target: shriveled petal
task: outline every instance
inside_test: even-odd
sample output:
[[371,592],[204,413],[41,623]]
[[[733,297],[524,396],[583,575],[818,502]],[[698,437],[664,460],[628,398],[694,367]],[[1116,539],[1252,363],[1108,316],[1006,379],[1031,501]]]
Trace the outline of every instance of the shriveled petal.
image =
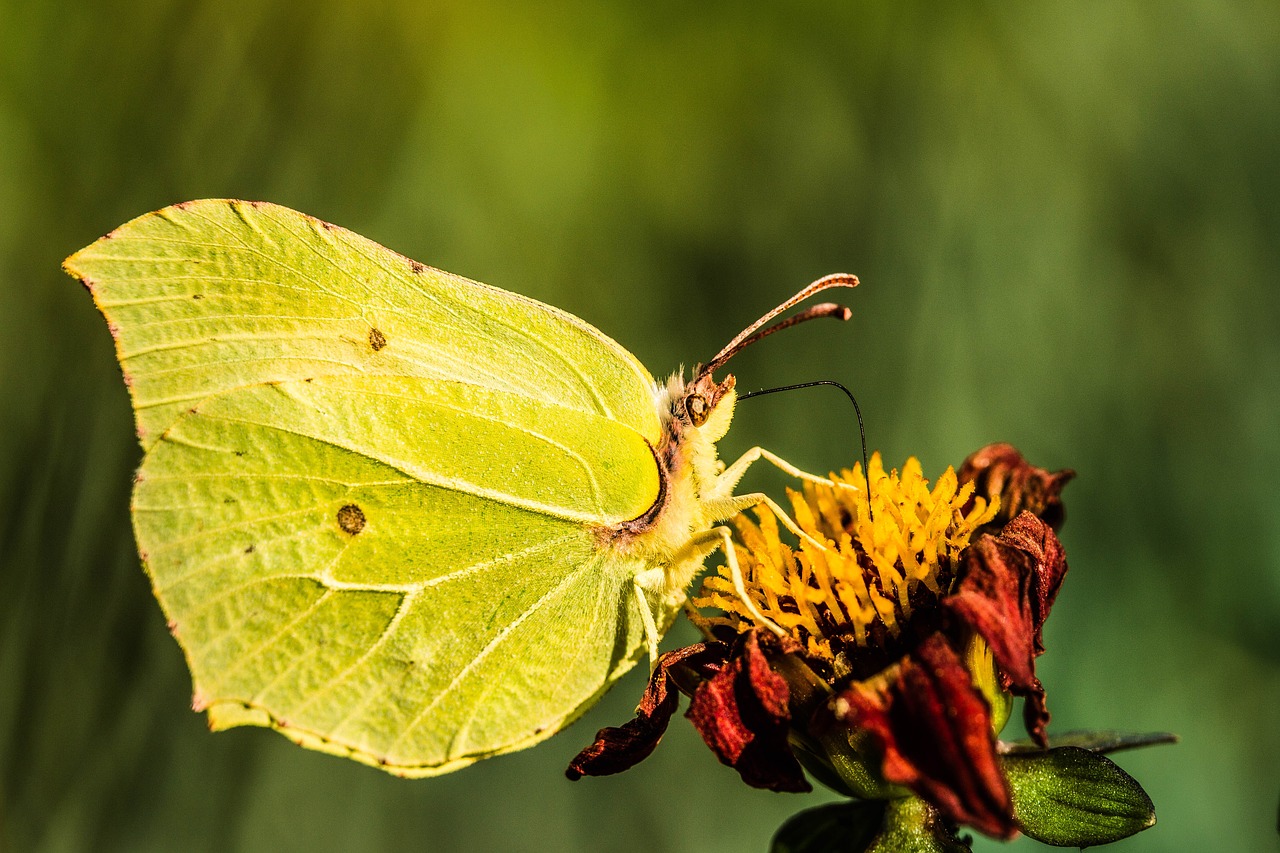
[[566,770],[566,776],[573,781],[585,776],[603,776],[625,771],[649,756],[656,747],[678,705],[679,692],[671,672],[672,667],[684,666],[710,674],[720,669],[729,656],[730,647],[720,642],[702,642],[663,654],[659,659],[637,709],[635,718],[620,727],[606,727],[598,731],[594,742],[575,757]]
[[687,715],[708,745],[723,763],[735,768],[746,783],[754,787],[777,791],[804,792],[812,790],[788,744],[787,737],[790,720],[788,684],[785,680],[771,669],[762,642],[772,654],[785,653],[785,647],[769,632],[754,630],[747,634],[729,663],[696,690]]
[[956,475],[960,483],[974,482],[976,496],[1000,499],[1000,507],[993,524],[1003,524],[1015,518],[1023,511],[1029,511],[1057,530],[1064,520],[1064,510],[1060,495],[1062,488],[1076,475],[1070,468],[1052,473],[1029,464],[1017,449],[1006,443],[995,443],[978,450],[966,459]]
[[939,809],[946,817],[995,837],[1008,838],[1016,834],[1010,790],[998,763],[988,704],[972,682],[970,674],[944,635],[934,634],[901,663],[897,676],[885,690],[875,690],[859,683],[843,693],[838,704],[848,724],[869,731],[884,750],[882,772],[887,781],[907,786]]
[[1029,734],[1042,746],[1046,745],[1045,727],[1049,719],[1043,689],[1035,674],[1034,658],[1043,652],[1042,628],[1067,570],[1064,550],[1050,526],[1030,512],[1024,512],[1006,526],[999,536],[985,535],[965,552],[955,593],[943,601],[943,607],[955,619],[979,633],[986,640],[1001,671],[1006,688],[1028,699],[1023,712]]
[[1042,521],[1028,514],[1023,514],[1007,525],[999,536],[998,541],[1023,553],[1030,566],[1029,603],[1034,629],[1033,642],[1037,654],[1043,653],[1042,629],[1068,569],[1064,548],[1051,527]]

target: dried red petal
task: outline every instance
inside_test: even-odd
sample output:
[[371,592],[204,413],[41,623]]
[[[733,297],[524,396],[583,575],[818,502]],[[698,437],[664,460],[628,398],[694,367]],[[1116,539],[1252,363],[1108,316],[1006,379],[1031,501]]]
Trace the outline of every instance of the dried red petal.
[[1039,517],[1055,529],[1060,527],[1064,519],[1064,510],[1060,495],[1062,488],[1075,476],[1075,472],[1069,469],[1052,473],[1029,464],[1016,448],[1006,443],[995,443],[978,450],[966,459],[957,473],[960,483],[974,482],[976,496],[1000,499],[1000,508],[994,520],[994,524],[1003,524],[1015,518],[1023,511],[1028,511]]
[[1005,688],[1028,699],[1023,712],[1029,733],[1042,746],[1046,745],[1045,727],[1049,717],[1044,699],[1044,690],[1035,674],[1034,658],[1043,652],[1042,627],[1067,570],[1064,550],[1050,526],[1030,512],[1024,512],[1006,526],[997,538],[986,534],[965,552],[955,593],[943,601],[943,607],[956,619],[979,633],[986,640],[1001,671]]
[[882,773],[887,781],[907,786],[939,809],[950,820],[968,825],[997,838],[1009,838],[1016,834],[1010,790],[998,763],[988,706],[963,663],[944,635],[934,634],[902,662],[897,677],[883,693],[858,684],[840,696],[847,704],[846,723],[871,732],[883,750]]
[[674,667],[682,665],[710,673],[719,669],[728,657],[730,647],[720,642],[702,642],[663,654],[659,659],[637,709],[636,717],[622,726],[601,728],[597,733],[595,741],[576,756],[566,770],[566,777],[575,781],[584,776],[602,776],[626,771],[653,753],[678,705],[679,692],[670,671]]
[[[785,680],[771,669],[756,630],[747,634],[733,657],[723,669],[701,685],[694,694],[687,716],[722,762],[735,768],[746,783],[754,787],[777,791],[806,792],[812,790],[788,744],[787,736],[790,722],[788,685]],[[773,635],[765,633],[764,643],[773,652],[784,652],[785,647],[775,642]]]
[[1029,515],[1022,515],[1006,525],[998,538],[999,541],[1026,554],[1031,566],[1029,601],[1034,628],[1033,642],[1037,654],[1043,653],[1042,629],[1068,569],[1064,549],[1051,527],[1042,521]]

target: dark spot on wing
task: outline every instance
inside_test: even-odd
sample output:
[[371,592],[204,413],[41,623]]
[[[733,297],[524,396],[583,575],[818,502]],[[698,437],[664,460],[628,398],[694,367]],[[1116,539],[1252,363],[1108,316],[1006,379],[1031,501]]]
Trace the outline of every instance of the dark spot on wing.
[[410,259],[409,262],[411,269],[414,273],[420,274],[424,272],[425,268],[424,264],[415,260]]
[[331,231],[337,227],[327,221],[319,220],[321,226],[326,230]]
[[366,524],[366,519],[362,510],[357,505],[349,504],[340,508],[337,513],[337,521],[340,528],[345,532],[352,535],[359,534],[364,528]]
[[201,294],[193,294],[192,297],[193,300],[199,300],[203,298]]
[[240,450],[232,450],[233,454],[238,457],[243,457],[246,455],[246,451]]
[[180,210],[185,210],[193,203],[190,201],[185,201],[174,204],[173,207],[174,207]]
[[243,554],[250,554],[254,553],[255,549],[255,544],[251,544],[245,548]]
[[368,338],[370,345],[375,352],[380,350],[387,345],[387,340],[385,336],[380,330],[375,327],[370,330]]

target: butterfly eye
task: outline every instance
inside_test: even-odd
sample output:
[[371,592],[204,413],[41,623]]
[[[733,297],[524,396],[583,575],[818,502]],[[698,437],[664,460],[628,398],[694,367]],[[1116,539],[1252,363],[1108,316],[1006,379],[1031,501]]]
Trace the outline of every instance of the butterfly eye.
[[686,411],[690,420],[694,426],[701,427],[705,422],[709,413],[709,407],[705,398],[697,393],[687,398],[685,404]]

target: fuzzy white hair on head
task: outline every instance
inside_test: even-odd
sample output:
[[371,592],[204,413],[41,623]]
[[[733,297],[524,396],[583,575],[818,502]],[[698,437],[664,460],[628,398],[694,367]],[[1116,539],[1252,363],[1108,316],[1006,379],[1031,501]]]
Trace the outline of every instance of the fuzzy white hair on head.
[[665,385],[658,383],[654,385],[654,403],[660,417],[660,421],[664,427],[669,423],[673,415],[672,410],[674,402],[682,398],[686,388],[686,382],[683,375],[683,364],[668,379]]

